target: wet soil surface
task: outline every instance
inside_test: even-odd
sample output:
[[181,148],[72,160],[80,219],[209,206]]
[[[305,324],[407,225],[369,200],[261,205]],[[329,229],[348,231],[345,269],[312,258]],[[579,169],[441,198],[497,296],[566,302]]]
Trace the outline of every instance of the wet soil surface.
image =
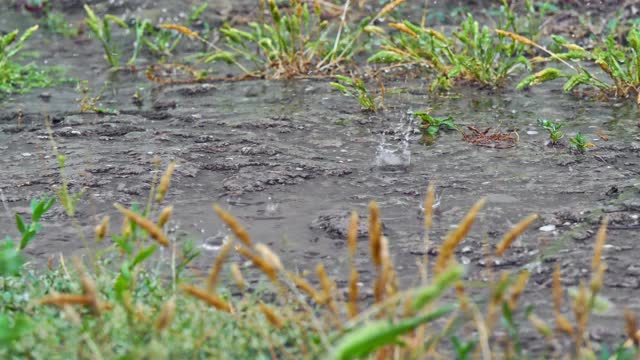
[[[386,110],[375,114],[361,113],[354,101],[331,89],[327,81],[255,81],[154,87],[136,73],[107,74],[96,44],[63,52],[64,45],[54,44],[52,63],[89,64],[81,74],[97,83],[112,78],[103,101],[121,112],[118,116],[79,113],[72,84],[42,91],[52,96],[38,97],[39,93],[7,99],[0,105],[0,187],[4,209],[0,213],[0,227],[15,237],[12,212],[27,212],[30,199],[49,194],[62,180],[44,119],[48,116],[56,146],[68,158],[65,173],[72,191],[85,190],[77,212],[81,229],[88,235],[103,215],[112,215],[112,231],[120,227],[112,203],[145,203],[154,180],[173,159],[178,163],[166,201],[175,206],[171,232],[180,243],[191,239],[204,251],[195,266],[204,269],[215,256],[228,231],[214,216],[210,206],[215,202],[230,210],[247,226],[255,241],[267,243],[277,250],[291,269],[309,270],[322,261],[343,288],[347,278],[346,222],[351,210],[358,210],[365,222],[368,202],[375,199],[381,206],[385,231],[403,285],[419,282],[417,262],[427,253],[433,258],[438,244],[478,198],[487,197],[488,202],[468,237],[457,250],[458,260],[468,266],[467,278],[477,285],[471,292],[483,293],[492,271],[530,269],[532,278],[522,301],[543,314],[551,307],[551,274],[556,263],[561,266],[565,286],[572,287],[589,278],[595,231],[603,214],[610,216],[610,231],[603,258],[608,265],[604,293],[618,307],[597,318],[591,328],[591,339],[615,345],[623,338],[622,307],[640,311],[640,274],[638,238],[640,227],[640,131],[636,107],[631,103],[604,103],[579,99],[547,87],[501,93],[472,89],[443,96],[427,95],[428,81],[387,82]],[[445,132],[431,145],[424,145],[418,122],[408,114],[428,108],[436,116],[452,115],[459,125],[518,132],[517,146],[503,150],[466,143],[458,132]],[[60,252],[66,256],[86,251],[61,207],[56,207],[43,219],[44,231],[26,251],[38,260]],[[547,147],[548,136],[535,124],[538,118],[558,119],[569,136],[581,131],[596,147],[581,155],[572,153],[565,138],[562,146]],[[532,212],[542,216],[501,259],[492,259],[483,252],[484,243],[495,245],[512,225]],[[439,186],[432,249],[423,247],[422,206],[425,187],[432,180]],[[359,231],[362,240],[358,263],[364,284],[372,280],[364,223]],[[129,97],[141,86],[146,88],[143,106],[132,105]],[[153,163],[160,158],[160,169]]]

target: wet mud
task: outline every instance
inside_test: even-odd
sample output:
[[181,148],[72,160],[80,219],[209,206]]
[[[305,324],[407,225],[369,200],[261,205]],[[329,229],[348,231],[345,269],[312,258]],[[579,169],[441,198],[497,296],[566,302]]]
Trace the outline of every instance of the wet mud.
[[[153,182],[171,160],[178,162],[166,202],[175,205],[171,233],[179,243],[192,239],[204,252],[194,266],[207,268],[228,232],[210,208],[214,202],[228,209],[244,223],[255,240],[273,246],[292,269],[309,270],[322,261],[343,288],[348,277],[346,228],[351,209],[361,213],[358,265],[365,284],[374,277],[368,254],[366,218],[367,204],[374,199],[380,203],[385,232],[402,284],[410,285],[420,281],[417,263],[426,254],[433,259],[443,237],[453,228],[475,201],[485,196],[488,200],[469,236],[456,251],[459,261],[468,266],[467,278],[478,287],[469,290],[481,295],[496,271],[530,269],[531,279],[522,301],[544,315],[551,307],[551,274],[557,263],[561,266],[564,286],[573,287],[589,277],[595,233],[604,214],[610,217],[610,231],[603,257],[607,264],[604,294],[618,307],[595,319],[590,329],[592,339],[613,344],[623,339],[623,306],[639,312],[640,274],[638,236],[640,228],[640,131],[636,106],[630,102],[602,102],[577,98],[544,85],[525,92],[460,89],[446,96],[428,94],[428,80],[389,81],[384,111],[373,114],[360,112],[355,101],[333,90],[326,81],[251,81],[154,87],[139,73],[108,74],[96,43],[63,51],[71,43],[53,43],[51,62],[75,67],[83,62],[78,78],[90,78],[92,85],[111,80],[102,102],[120,111],[119,115],[80,114],[73,83],[3,100],[0,107],[0,187],[4,209],[0,209],[0,227],[15,237],[12,212],[27,212],[30,199],[51,193],[62,181],[45,120],[49,118],[50,130],[58,150],[67,157],[65,172],[71,191],[86,189],[76,214],[81,228],[88,235],[103,215],[112,215],[112,230],[118,231],[120,218],[111,204],[145,203]],[[452,115],[458,125],[518,133],[518,143],[506,149],[474,146],[455,131],[444,132],[430,145],[425,144],[418,121],[409,114],[424,109],[437,116]],[[43,220],[44,230],[27,251],[35,260],[58,254],[68,256],[86,251],[64,210],[56,205]],[[580,131],[597,146],[584,154],[573,154],[565,137],[562,146],[548,147],[548,135],[536,124],[540,117],[563,122],[567,137]],[[541,217],[500,259],[486,253],[512,225],[533,212]],[[431,248],[424,248],[421,207],[427,183],[437,183],[437,203]],[[143,86],[145,98],[141,107],[133,104],[130,97]]]

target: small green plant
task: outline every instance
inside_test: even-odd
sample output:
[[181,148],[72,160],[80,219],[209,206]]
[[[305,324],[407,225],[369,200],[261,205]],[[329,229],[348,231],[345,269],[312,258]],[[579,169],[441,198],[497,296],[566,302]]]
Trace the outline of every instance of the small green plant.
[[5,35],[0,35],[0,95],[15,93],[24,93],[29,91],[34,88],[46,87],[51,86],[54,82],[52,69],[44,69],[39,67],[34,64],[21,65],[15,62],[16,58],[23,49],[26,41],[39,29],[37,25],[28,29],[19,37],[19,29]]
[[588,142],[588,141],[581,132],[579,132],[573,137],[569,138],[572,148],[579,153],[584,153],[589,148],[594,147],[596,146],[592,143]]
[[552,121],[545,119],[538,119],[538,124],[549,133],[550,139],[550,145],[554,145],[558,144],[560,140],[564,137],[565,134],[559,130],[564,126],[562,124]]
[[[527,39],[515,36],[523,43],[543,49],[550,55],[544,61],[559,61],[566,65],[571,71],[563,71],[557,68],[549,67],[525,78],[517,85],[518,90],[560,78],[566,79],[563,88],[565,92],[571,92],[582,85],[597,90],[598,94],[604,97],[637,97],[640,92],[640,56],[640,25],[634,25],[628,33],[625,40],[626,45],[619,44],[614,35],[609,35],[604,43],[596,46],[592,51],[575,44],[560,36],[552,36],[555,46],[566,51],[561,53],[554,53]],[[609,79],[603,80],[591,69],[598,66]]]
[[330,83],[333,87],[341,91],[344,95],[352,97],[356,99],[360,105],[362,110],[367,111],[374,112],[381,108],[382,99],[377,103],[375,98],[368,91],[362,79],[355,77],[350,78],[345,76],[337,75],[334,77],[339,81]]
[[442,129],[449,129],[456,130],[458,129],[454,122],[453,117],[449,116],[440,118],[434,117],[425,112],[415,112],[415,116],[419,117],[422,122],[422,128],[426,135],[433,137],[437,136]]
[[105,83],[104,85],[97,95],[92,97],[89,94],[91,90],[88,85],[88,80],[84,80],[77,83],[76,90],[81,96],[78,100],[80,107],[80,112],[94,112],[98,114],[115,115],[119,114],[119,110],[104,107],[100,105],[100,100],[103,93],[109,84]]
[[[354,28],[350,28],[344,19],[350,3],[345,4],[341,21],[337,24],[322,19],[322,11],[319,2],[315,2],[311,11],[306,2],[298,0],[290,0],[288,6],[278,3],[274,0],[260,1],[260,14],[269,13],[268,18],[263,17],[260,21],[249,23],[249,30],[243,30],[228,26],[219,29],[227,42],[221,47],[215,46],[215,50],[202,55],[201,61],[205,63],[222,62],[238,66],[248,76],[265,76],[272,79],[306,77],[314,74],[331,72],[353,57],[360,50],[359,41],[364,33],[373,33],[377,27],[372,25],[376,20],[386,15],[403,1],[392,1],[374,16],[364,18]],[[252,64],[249,68],[242,65],[242,61]]]
[[55,34],[70,38],[78,36],[78,29],[71,25],[64,16],[64,14],[56,11],[49,10],[45,10],[45,15],[41,22],[43,28],[52,33]]
[[[142,29],[143,36],[140,36],[140,41],[136,35],[136,47],[138,45],[138,41],[149,49],[152,54],[159,57],[164,57],[171,56],[181,41],[184,34],[166,29],[161,27],[155,27],[146,20],[136,20],[136,34]],[[207,2],[198,7],[194,7],[188,17],[184,26],[187,27],[198,21],[208,6]],[[209,32],[208,24],[206,22],[204,34]]]
[[[470,13],[457,30],[453,32],[453,37],[448,37],[434,29],[422,27],[406,21],[389,25],[400,32],[396,35],[386,39],[382,50],[367,59],[370,63],[385,64],[410,63],[420,65],[437,72],[437,77],[430,86],[431,90],[450,88],[455,82],[465,80],[493,88],[503,86],[508,76],[523,68],[530,69],[530,62],[524,55],[525,46],[500,33],[495,33],[485,26],[481,27]],[[515,16],[505,1],[503,1],[504,9],[503,18],[499,22],[498,30],[508,30],[517,31]]]
[[115,24],[125,29],[129,29],[127,25],[124,21],[117,17],[109,14],[105,15],[102,19],[98,17],[89,6],[85,4],[84,7],[88,17],[85,18],[85,22],[93,34],[95,35],[102,45],[105,53],[106,60],[112,68],[118,68],[120,65],[120,57],[121,55],[115,43],[113,43],[111,29],[111,23]]
[[17,228],[21,235],[21,239],[17,250],[23,250],[35,237],[40,231],[42,227],[41,223],[39,221],[42,215],[48,211],[53,205],[55,201],[55,198],[48,198],[46,196],[40,199],[33,199],[30,204],[31,214],[31,222],[26,223],[22,216],[16,213],[15,217]]
[[[31,215],[31,220],[27,223],[23,217],[17,213],[15,215],[16,227],[19,232],[21,237],[17,247],[9,236],[5,237],[4,241],[0,245],[0,277],[5,276],[18,274],[22,267],[23,261],[23,257],[21,253],[34,239],[41,230],[42,226],[40,222],[41,217],[53,206],[56,198],[45,197],[38,199],[32,199],[30,203]],[[0,319],[0,333],[2,328],[2,319]],[[0,343],[2,343],[2,335],[0,334]]]

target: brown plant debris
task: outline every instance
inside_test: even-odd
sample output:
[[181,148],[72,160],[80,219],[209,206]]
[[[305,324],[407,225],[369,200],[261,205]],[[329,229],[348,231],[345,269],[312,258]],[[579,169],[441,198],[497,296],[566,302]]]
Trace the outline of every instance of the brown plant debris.
[[466,127],[471,131],[467,132],[462,131],[463,140],[478,146],[500,149],[505,149],[514,147],[518,141],[518,136],[516,132],[504,132],[497,130],[492,130],[492,128],[488,128],[483,131],[471,125]]

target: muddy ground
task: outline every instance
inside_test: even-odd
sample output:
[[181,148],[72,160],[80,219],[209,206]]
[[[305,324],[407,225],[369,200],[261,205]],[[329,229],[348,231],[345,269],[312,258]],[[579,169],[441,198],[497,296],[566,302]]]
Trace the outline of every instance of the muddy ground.
[[[589,276],[595,231],[603,213],[612,219],[604,258],[608,265],[604,294],[618,306],[592,323],[591,338],[613,345],[623,339],[623,307],[640,312],[640,274],[638,236],[640,225],[640,135],[637,108],[632,102],[600,102],[575,97],[545,86],[522,92],[511,90],[499,92],[462,87],[447,96],[427,94],[428,80],[388,80],[385,110],[374,115],[360,112],[355,102],[333,90],[326,81],[254,81],[155,87],[140,73],[108,73],[96,42],[79,45],[68,39],[51,40],[45,36],[37,38],[38,49],[49,63],[64,65],[73,77],[89,80],[94,88],[110,79],[103,105],[121,110],[119,115],[80,114],[73,83],[3,99],[0,105],[0,187],[4,209],[0,213],[0,227],[15,237],[12,212],[27,212],[29,200],[49,193],[62,182],[44,121],[48,116],[57,148],[68,158],[66,172],[72,190],[86,189],[78,208],[78,220],[87,235],[103,215],[111,214],[113,231],[119,228],[119,218],[111,204],[145,203],[153,179],[172,160],[178,164],[166,202],[175,205],[172,232],[180,243],[192,238],[204,253],[194,266],[203,269],[213,260],[227,231],[215,217],[210,206],[218,202],[245,223],[255,240],[272,245],[292,268],[306,270],[323,261],[344,288],[347,275],[345,239],[346,217],[353,208],[365,215],[368,202],[376,199],[382,208],[384,227],[403,284],[419,281],[417,263],[424,255],[421,205],[427,184],[434,180],[439,188],[431,258],[436,254],[435,247],[478,198],[487,197],[488,203],[468,237],[458,249],[458,259],[468,266],[467,276],[481,293],[491,269],[516,271],[527,267],[533,273],[523,301],[543,314],[550,309],[550,280],[554,266],[560,263],[565,286],[576,286]],[[432,145],[424,145],[418,123],[408,113],[429,108],[434,115],[452,115],[458,124],[518,132],[518,145],[508,149],[480,147],[464,142],[459,132],[446,132]],[[56,207],[43,219],[44,231],[27,251],[35,261],[59,254],[68,256],[86,251],[61,207]],[[538,117],[562,121],[569,136],[581,131],[597,146],[584,155],[575,155],[567,147],[547,147],[547,135],[535,124]],[[533,212],[542,216],[502,259],[487,259],[482,250],[485,243],[495,244],[514,223]],[[364,225],[358,264],[365,284],[374,276],[369,261]],[[131,95],[142,87],[145,98],[141,108],[131,103]],[[7,26],[30,19],[1,16],[0,25]],[[160,171],[154,167],[154,158],[162,160]],[[211,16],[229,17],[230,12]]]

